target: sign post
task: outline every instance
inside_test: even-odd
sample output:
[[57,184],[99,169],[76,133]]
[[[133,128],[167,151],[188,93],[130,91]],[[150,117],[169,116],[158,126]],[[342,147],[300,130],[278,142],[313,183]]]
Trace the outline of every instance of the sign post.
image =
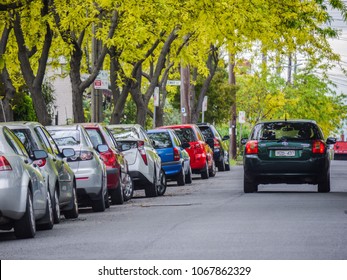
[[159,95],[159,87],[155,87],[153,97],[154,106],[153,121],[153,128],[157,127],[156,126],[156,116],[157,108],[160,104]]
[[204,112],[208,110],[207,109],[208,96],[204,96],[202,107],[202,123],[204,123]]

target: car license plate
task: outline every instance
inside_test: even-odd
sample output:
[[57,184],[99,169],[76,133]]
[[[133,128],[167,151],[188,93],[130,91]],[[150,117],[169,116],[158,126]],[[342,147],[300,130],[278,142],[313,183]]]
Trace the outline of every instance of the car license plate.
[[295,156],[295,150],[276,150],[275,152],[275,156],[278,157],[291,157]]

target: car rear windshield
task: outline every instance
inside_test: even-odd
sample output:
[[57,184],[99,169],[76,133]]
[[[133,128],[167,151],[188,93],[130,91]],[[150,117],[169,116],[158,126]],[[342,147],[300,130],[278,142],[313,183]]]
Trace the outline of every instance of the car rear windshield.
[[99,131],[99,130],[92,128],[86,128],[86,130],[94,147],[96,147],[100,144],[104,144],[106,143],[101,134]]
[[126,139],[130,138],[135,139],[141,139],[135,128],[131,127],[114,127],[116,128],[111,128],[109,129],[116,140],[117,139]]
[[161,132],[157,133],[150,133],[148,134],[150,138],[150,139],[155,141],[155,143],[154,147],[157,148],[171,148],[172,146],[172,142],[170,136],[168,132]]
[[177,135],[180,139],[182,143],[186,143],[193,142],[197,141],[196,137],[194,133],[193,129],[189,128],[176,128],[174,129]]
[[50,130],[49,132],[56,142],[58,146],[68,146],[79,145],[80,143],[80,134],[78,130]]
[[251,135],[251,140],[302,140],[319,139],[323,139],[322,133],[316,124],[307,122],[271,122],[265,123],[257,124],[254,128]]
[[199,126],[200,129],[202,133],[205,138],[206,139],[210,138],[214,138],[213,132],[211,128],[207,126]]
[[31,133],[30,129],[12,129],[12,130],[22,143],[26,149],[29,154],[32,155],[34,150],[38,150],[39,148],[32,136]]

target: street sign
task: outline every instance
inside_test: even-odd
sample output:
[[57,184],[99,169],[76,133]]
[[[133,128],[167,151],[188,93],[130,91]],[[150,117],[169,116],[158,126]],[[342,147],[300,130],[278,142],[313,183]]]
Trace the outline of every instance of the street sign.
[[239,111],[239,123],[245,123],[246,120],[246,116],[245,111]]
[[155,87],[154,91],[153,100],[154,98],[153,102],[154,100],[154,106],[157,107],[159,106],[159,87]]
[[208,96],[204,96],[202,107],[202,111],[204,112],[207,111],[207,106]]
[[181,81],[179,80],[168,80],[167,83],[167,85],[174,86],[180,86],[181,85]]
[[109,83],[109,76],[108,71],[102,70],[100,70],[98,75],[94,81],[94,89],[108,89]]

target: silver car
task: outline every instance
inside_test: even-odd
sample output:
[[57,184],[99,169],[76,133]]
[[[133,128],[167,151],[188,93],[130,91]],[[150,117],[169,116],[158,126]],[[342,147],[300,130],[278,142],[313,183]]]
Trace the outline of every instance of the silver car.
[[134,189],[144,189],[147,197],[152,197],[165,194],[166,188],[166,180],[165,173],[161,166],[161,159],[153,146],[153,141],[148,136],[146,132],[140,124],[119,124],[117,125],[108,125],[107,128],[117,141],[118,147],[123,153],[128,162],[129,173],[133,180],[134,185]]
[[44,160],[47,156],[47,152],[40,150],[35,150],[32,157],[29,156],[25,148],[17,137],[6,126],[0,125],[0,230],[9,230],[14,229],[14,233],[17,238],[31,238],[35,236],[36,228],[41,229],[53,229],[53,214],[52,205],[46,182],[38,166],[32,160]]
[[39,165],[44,176],[49,185],[49,190],[53,206],[54,219],[55,223],[60,223],[61,212],[66,218],[78,218],[78,209],[76,187],[76,181],[74,173],[68,164],[64,160],[64,158],[74,155],[74,149],[64,149],[60,152],[59,148],[44,126],[37,122],[8,122],[10,123],[5,123],[16,135],[21,141],[30,155],[31,155],[33,151],[38,149],[46,151],[48,155],[48,157],[35,163]]
[[67,158],[67,162],[75,173],[77,185],[77,191],[78,203],[80,207],[88,206],[92,206],[94,212],[100,212],[104,211],[106,207],[109,207],[109,202],[107,188],[107,182],[106,167],[98,152],[109,148],[105,145],[99,145],[96,151],[93,147],[93,145],[84,127],[78,124],[72,124],[74,125],[52,126],[46,126],[47,129],[56,142],[60,149],[67,148],[73,148],[75,152],[75,156]]

